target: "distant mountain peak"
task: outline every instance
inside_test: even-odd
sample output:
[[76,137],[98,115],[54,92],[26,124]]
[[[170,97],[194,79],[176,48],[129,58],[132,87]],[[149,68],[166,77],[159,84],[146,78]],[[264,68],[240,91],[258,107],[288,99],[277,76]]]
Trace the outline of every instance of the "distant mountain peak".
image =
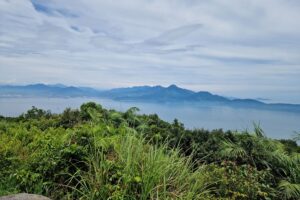
[[181,89],[177,86],[178,85],[172,84],[166,88],[170,89]]
[[210,92],[206,91],[200,91],[196,93],[201,94],[212,95]]
[[58,87],[63,88],[69,87],[63,84],[58,83],[56,84],[52,84],[48,86]]

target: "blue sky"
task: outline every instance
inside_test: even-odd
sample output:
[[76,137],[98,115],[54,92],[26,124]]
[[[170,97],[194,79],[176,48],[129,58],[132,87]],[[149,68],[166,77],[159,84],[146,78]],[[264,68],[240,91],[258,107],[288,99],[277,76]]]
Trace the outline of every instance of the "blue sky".
[[105,88],[124,87],[138,85],[166,85],[174,84],[194,90],[205,90],[228,96],[256,98],[260,97],[285,102],[300,103],[300,0],[294,0],[183,0],[124,0],[120,1],[98,0],[0,0],[0,84],[57,83]]

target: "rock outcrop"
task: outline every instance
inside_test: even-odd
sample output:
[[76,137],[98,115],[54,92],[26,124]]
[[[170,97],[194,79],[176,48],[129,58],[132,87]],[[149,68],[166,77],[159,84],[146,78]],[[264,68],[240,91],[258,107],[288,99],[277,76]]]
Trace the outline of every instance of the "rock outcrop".
[[17,194],[5,196],[0,197],[0,200],[52,200],[44,196],[32,194],[22,193],[18,194]]

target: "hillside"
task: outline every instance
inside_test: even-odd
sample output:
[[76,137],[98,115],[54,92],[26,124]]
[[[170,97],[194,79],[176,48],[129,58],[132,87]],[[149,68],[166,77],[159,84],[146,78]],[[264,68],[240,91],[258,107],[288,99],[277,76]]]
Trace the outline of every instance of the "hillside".
[[259,127],[255,125],[253,133],[246,132],[242,133],[218,130],[209,131],[201,129],[189,130],[184,128],[184,125],[175,119],[173,123],[168,123],[162,120],[156,115],[137,115],[138,108],[132,108],[123,113],[106,109],[97,104],[91,102],[82,105],[79,110],[66,109],[62,114],[53,114],[34,107],[19,117],[0,117],[0,195],[25,192],[45,195],[54,199],[85,199],[89,200],[108,199],[184,199],[188,200],[193,199],[254,199],[295,200],[300,198],[300,148],[294,140],[276,140],[267,138]]

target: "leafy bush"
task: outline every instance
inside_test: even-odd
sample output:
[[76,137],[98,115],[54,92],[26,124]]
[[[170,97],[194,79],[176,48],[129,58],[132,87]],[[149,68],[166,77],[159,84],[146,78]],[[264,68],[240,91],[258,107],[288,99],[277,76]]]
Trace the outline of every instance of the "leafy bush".
[[138,108],[132,108],[123,113],[112,110],[107,110],[96,104],[91,102],[82,105],[79,110],[67,109],[61,114],[54,114],[34,107],[26,113],[16,118],[0,117],[0,195],[22,192],[28,192],[46,195],[54,199],[276,199],[300,199],[300,162],[299,147],[296,142],[289,140],[275,140],[267,138],[259,127],[255,127],[255,133],[238,133],[230,131],[217,130],[209,131],[201,129],[189,130],[184,128],[183,124],[176,120],[172,123],[165,122],[156,115],[137,115]]

